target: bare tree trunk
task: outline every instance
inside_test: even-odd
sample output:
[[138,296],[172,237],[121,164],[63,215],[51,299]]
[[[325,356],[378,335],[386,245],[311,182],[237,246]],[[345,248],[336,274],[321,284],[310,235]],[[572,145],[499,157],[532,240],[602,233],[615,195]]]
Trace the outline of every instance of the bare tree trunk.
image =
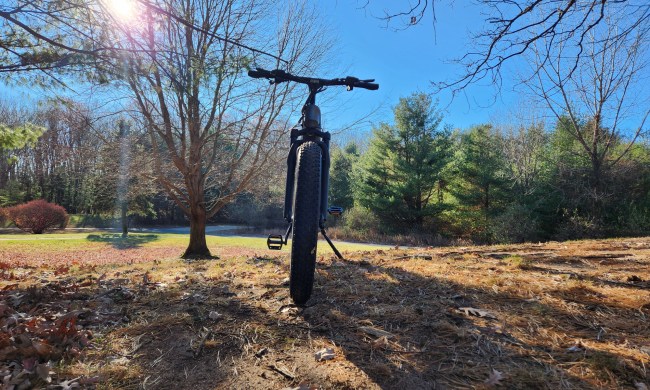
[[205,203],[203,197],[203,192],[195,192],[193,207],[191,207],[190,220],[190,238],[188,246],[182,258],[208,258],[212,257],[209,249],[207,246],[205,230],[207,219],[207,215],[205,207]]
[[601,160],[597,158],[592,158],[592,177],[591,190],[593,191],[592,196],[591,209],[592,216],[599,222],[603,214],[603,203],[602,198],[605,194],[604,195],[603,180],[603,171],[602,167]]
[[[189,211],[188,216],[190,220],[190,240],[187,248],[183,256],[185,258],[212,258],[211,254],[207,246],[205,230],[207,221],[207,212],[205,198],[205,189],[203,183],[203,178],[199,170],[189,168],[185,175],[189,200]],[[199,166],[200,160],[200,156],[197,151],[192,151],[189,156],[190,162],[190,166]]]

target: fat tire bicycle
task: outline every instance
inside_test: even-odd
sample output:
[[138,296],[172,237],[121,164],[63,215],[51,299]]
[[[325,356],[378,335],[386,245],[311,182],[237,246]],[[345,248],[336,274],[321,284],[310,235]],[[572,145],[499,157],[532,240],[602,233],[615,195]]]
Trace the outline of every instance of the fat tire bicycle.
[[318,237],[319,231],[339,258],[343,258],[327,235],[325,229],[325,223],[328,214],[341,216],[342,208],[334,206],[328,207],[328,195],[330,158],[329,149],[331,134],[322,130],[320,109],[316,104],[316,95],[330,86],[346,86],[348,91],[358,88],[377,90],[380,86],[373,79],[363,80],[349,76],[344,78],[326,79],[296,76],[279,69],[270,71],[258,68],[248,72],[249,77],[269,79],[271,84],[291,81],[307,85],[309,90],[309,94],[301,110],[301,118],[290,134],[290,148],[287,160],[287,174],[285,187],[284,218],[289,224],[285,235],[268,235],[267,244],[269,249],[279,250],[288,243],[289,234],[292,235],[289,285],[291,297],[295,304],[302,305],[311,297],[313,287]]

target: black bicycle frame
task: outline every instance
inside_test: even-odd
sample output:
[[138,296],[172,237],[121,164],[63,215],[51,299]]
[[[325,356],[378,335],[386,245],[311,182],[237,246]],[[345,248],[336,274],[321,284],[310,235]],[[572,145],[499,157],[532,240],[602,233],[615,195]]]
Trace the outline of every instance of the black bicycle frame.
[[297,155],[298,148],[304,143],[309,141],[314,142],[320,147],[322,152],[321,179],[320,211],[319,226],[322,229],[326,220],[328,204],[329,170],[330,166],[330,154],[329,152],[331,136],[329,132],[323,132],[321,127],[320,110],[315,103],[316,94],[322,91],[322,87],[309,85],[310,93],[302,109],[302,115],[298,124],[300,128],[295,127],[291,130],[290,139],[290,148],[287,160],[287,175],[285,187],[284,217],[287,222],[292,223],[294,186]]

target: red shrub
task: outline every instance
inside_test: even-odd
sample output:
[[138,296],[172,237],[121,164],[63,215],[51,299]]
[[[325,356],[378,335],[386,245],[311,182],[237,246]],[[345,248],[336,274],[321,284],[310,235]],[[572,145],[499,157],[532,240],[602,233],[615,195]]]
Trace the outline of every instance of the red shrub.
[[66,210],[61,206],[39,199],[23,204],[11,207],[5,209],[5,214],[16,226],[22,230],[36,234],[40,234],[49,229],[62,229],[66,227],[68,220],[68,216]]

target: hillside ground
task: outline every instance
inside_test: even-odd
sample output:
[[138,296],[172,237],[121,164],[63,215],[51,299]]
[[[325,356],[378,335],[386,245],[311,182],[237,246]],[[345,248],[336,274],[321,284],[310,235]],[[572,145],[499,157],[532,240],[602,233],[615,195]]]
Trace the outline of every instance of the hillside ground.
[[124,240],[110,234],[95,233],[74,235],[0,236],[0,375],[4,388],[197,389],[455,389],[498,388],[523,389],[626,388],[644,390],[650,386],[650,238],[639,238],[500,246],[399,249],[342,246],[346,260],[337,260],[324,245],[320,245],[314,294],[305,307],[292,306],[287,289],[288,251],[274,252],[263,249],[262,239],[210,237],[210,248],[219,259],[186,262],[178,257],[187,237],[146,234]]

